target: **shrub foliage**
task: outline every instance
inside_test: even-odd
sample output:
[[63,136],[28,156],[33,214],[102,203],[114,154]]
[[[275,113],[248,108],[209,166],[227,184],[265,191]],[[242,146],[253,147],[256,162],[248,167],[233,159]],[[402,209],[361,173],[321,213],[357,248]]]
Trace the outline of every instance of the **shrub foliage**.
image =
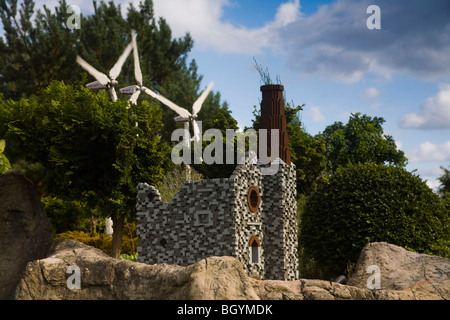
[[449,225],[449,214],[440,198],[417,176],[402,168],[370,163],[366,163],[338,169],[326,184],[322,184],[308,199],[301,221],[300,244],[307,258],[315,260],[322,270],[321,274],[331,277],[347,272],[346,267],[355,263],[363,246],[370,242],[384,241],[418,252],[448,256],[450,240]]
[[[92,246],[101,250],[109,255],[111,254],[111,248],[112,236],[108,236],[103,233],[92,232],[76,231],[67,231],[56,235],[57,239],[63,238],[78,241],[90,246]],[[125,226],[125,231],[122,237],[123,244],[122,249],[122,253],[131,257],[136,257],[137,245],[136,226],[128,222]]]

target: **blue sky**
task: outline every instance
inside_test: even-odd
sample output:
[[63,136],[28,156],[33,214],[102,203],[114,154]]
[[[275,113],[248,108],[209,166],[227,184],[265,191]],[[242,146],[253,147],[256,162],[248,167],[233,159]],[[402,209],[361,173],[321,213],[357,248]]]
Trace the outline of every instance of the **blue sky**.
[[[408,170],[414,170],[433,187],[437,186],[436,178],[443,173],[439,166],[450,167],[450,1],[398,0],[338,0],[318,1],[296,0],[154,0],[155,15],[164,17],[172,28],[174,36],[179,37],[190,31],[195,43],[189,58],[195,59],[204,78],[204,88],[212,80],[215,84],[213,90],[220,91],[223,100],[228,102],[233,115],[242,127],[251,124],[253,105],[257,105],[260,97],[260,77],[254,66],[253,57],[270,71],[273,79],[278,75],[285,88],[288,100],[300,104],[306,104],[301,117],[309,133],[317,134],[336,121],[347,122],[351,113],[359,112],[385,118],[385,133],[393,137],[409,159]],[[372,4],[379,5],[382,29],[369,30],[365,24],[371,14],[366,13],[367,7]],[[83,14],[91,14],[93,9],[91,0],[68,0],[66,3],[79,5]],[[126,15],[127,0],[121,0],[123,11]],[[53,7],[56,1],[45,1],[48,7]],[[37,1],[38,7],[44,2]],[[136,6],[139,1],[132,0]]]

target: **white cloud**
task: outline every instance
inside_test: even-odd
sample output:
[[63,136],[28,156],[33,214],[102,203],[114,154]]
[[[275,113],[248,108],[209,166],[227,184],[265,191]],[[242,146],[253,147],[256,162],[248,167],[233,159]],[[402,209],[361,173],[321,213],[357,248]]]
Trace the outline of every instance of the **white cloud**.
[[421,106],[421,111],[418,113],[410,113],[403,116],[399,121],[401,127],[406,128],[419,128],[423,129],[444,128],[450,128],[450,84],[445,84],[440,87],[440,91],[434,96],[427,98]]
[[314,122],[321,122],[325,121],[325,117],[324,116],[321,112],[319,107],[313,106],[308,110],[308,114],[310,115]]
[[438,0],[425,2],[421,0],[409,0],[407,8],[401,1],[377,0],[377,4],[381,9],[381,30],[369,30],[366,25],[367,18],[366,9],[374,1],[368,0],[338,0],[318,7],[317,11],[309,16],[305,16],[283,29],[282,36],[288,57],[289,66],[301,73],[304,77],[313,76],[332,78],[346,82],[357,82],[367,73],[374,73],[389,78],[395,74],[410,74],[421,78],[434,80],[447,79],[450,71],[450,21],[448,17],[450,2],[446,0]]
[[364,92],[364,96],[369,99],[374,99],[380,96],[381,93],[374,87],[369,87],[371,88],[367,88]]
[[450,161],[450,141],[446,141],[445,143],[441,144],[435,144],[427,141],[420,144],[407,154],[408,159],[413,163],[420,162],[445,162]]
[[432,166],[426,166],[419,168],[415,168],[417,169],[417,173],[423,180],[427,180],[426,182],[429,187],[434,191],[436,192],[440,186],[441,183],[438,179],[443,173],[440,165],[434,165]]
[[401,141],[397,140],[395,140],[395,145],[396,143],[397,150],[401,150],[401,149],[403,145],[403,143]]
[[438,192],[438,191],[440,187],[440,181],[436,180],[427,180],[426,183],[434,192]]
[[154,0],[154,6],[155,16],[161,16],[166,19],[176,37],[182,36],[188,31],[194,39],[197,48],[204,49],[213,49],[223,53],[236,53],[255,54],[260,52],[264,48],[278,48],[279,34],[280,29],[298,20],[300,16],[300,5],[299,0],[294,0],[281,4],[274,15],[274,20],[267,23],[262,27],[252,29],[234,25],[221,20],[223,15],[223,8],[233,4],[228,0],[218,0],[214,1],[206,0]]

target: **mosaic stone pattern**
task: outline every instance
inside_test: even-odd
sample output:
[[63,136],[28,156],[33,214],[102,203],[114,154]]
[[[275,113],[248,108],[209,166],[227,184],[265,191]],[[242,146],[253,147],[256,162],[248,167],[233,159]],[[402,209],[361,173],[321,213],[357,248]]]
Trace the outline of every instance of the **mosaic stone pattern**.
[[296,216],[297,205],[296,204],[296,173],[294,164],[288,165],[280,161],[278,173],[272,176],[263,176],[263,182],[265,189],[265,193],[263,197],[265,222],[264,227],[265,239],[264,243],[265,253],[265,266],[267,279],[276,279],[293,280],[298,279],[299,275],[298,270],[298,236]]
[[[195,181],[186,183],[169,203],[162,202],[158,189],[145,183],[139,183],[137,195],[138,258],[140,262],[151,264],[164,263],[186,266],[204,258],[212,256],[233,256],[240,260],[248,275],[264,279],[294,280],[298,278],[296,205],[295,166],[281,162],[277,175],[263,176],[259,166],[248,159],[244,164],[238,165],[230,178]],[[261,201],[256,211],[252,212],[249,206],[249,187],[256,187]],[[258,239],[258,248],[251,248],[251,242],[254,238]]]
[[233,189],[229,179],[213,179],[186,183],[180,190],[176,197],[168,203],[162,202],[159,193],[154,187],[144,183],[138,185],[137,219],[138,245],[138,253],[139,261],[151,264],[164,263],[181,265],[185,266],[196,262],[205,257],[212,256],[235,255],[234,248],[235,239],[234,222],[232,211],[232,204],[234,200]]

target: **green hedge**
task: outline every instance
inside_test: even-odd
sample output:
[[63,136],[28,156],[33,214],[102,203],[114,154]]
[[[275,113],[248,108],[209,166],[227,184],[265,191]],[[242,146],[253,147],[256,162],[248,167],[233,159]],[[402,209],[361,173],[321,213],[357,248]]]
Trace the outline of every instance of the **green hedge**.
[[450,233],[449,226],[449,211],[445,209],[443,202],[419,177],[399,167],[379,165],[369,163],[354,165],[347,168],[339,169],[329,178],[329,183],[323,184],[309,197],[302,215],[299,242],[305,259],[312,259],[316,261],[319,273],[328,279],[341,274],[348,274],[348,266],[354,265],[363,246],[370,242],[384,241],[416,252],[449,256]]
[[5,155],[3,153],[5,149],[6,144],[5,140],[0,140],[0,174],[2,174],[12,169],[9,161]]
[[[109,255],[111,254],[111,246],[112,236],[108,236],[103,233],[92,232],[74,231],[68,231],[66,232],[57,234],[56,238],[64,238],[81,242],[87,245],[100,249]],[[124,230],[124,234],[122,238],[123,242],[121,253],[131,256],[136,256],[137,245],[136,228],[134,224],[126,224]]]

